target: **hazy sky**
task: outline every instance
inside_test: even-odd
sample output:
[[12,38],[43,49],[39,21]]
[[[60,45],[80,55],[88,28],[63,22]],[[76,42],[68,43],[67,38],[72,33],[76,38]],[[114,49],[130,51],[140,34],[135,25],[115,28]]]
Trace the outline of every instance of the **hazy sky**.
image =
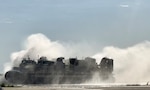
[[27,36],[37,33],[43,33],[53,41],[58,40],[64,42],[87,42],[92,43],[97,46],[103,46],[103,47],[112,45],[119,47],[127,47],[142,42],[146,40],[150,40],[150,17],[150,0],[0,0],[0,37],[1,35],[0,42],[1,42],[0,47],[0,69],[2,72],[3,64],[10,61],[10,54],[13,52],[21,49],[21,45]]

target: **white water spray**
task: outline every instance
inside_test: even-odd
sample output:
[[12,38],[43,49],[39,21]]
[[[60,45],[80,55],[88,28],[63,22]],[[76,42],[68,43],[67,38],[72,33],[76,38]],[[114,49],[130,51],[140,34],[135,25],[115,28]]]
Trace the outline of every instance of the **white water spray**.
[[[126,48],[122,49],[117,47],[112,46],[106,47],[101,51],[99,53],[93,52],[95,48],[91,48],[91,46],[90,45],[82,44],[73,44],[67,43],[63,44],[58,41],[52,41],[42,34],[33,34],[28,37],[25,43],[23,50],[15,52],[11,54],[11,59],[13,63],[13,65],[18,66],[22,59],[22,58],[26,57],[27,59],[28,55],[29,55],[31,59],[37,59],[39,54],[41,56],[45,56],[50,60],[53,58],[58,58],[56,57],[63,56],[68,58],[71,57],[75,57],[79,55],[80,57],[85,56],[91,56],[97,59],[97,63],[99,63],[102,57],[106,57],[104,56],[111,57],[113,60],[114,58],[114,75],[117,83],[134,83],[145,82],[150,81],[150,54],[150,42],[148,41],[142,43]],[[5,70],[7,69],[8,71],[8,66],[10,67],[11,64],[7,64],[6,66],[5,64]],[[93,77],[95,78],[91,80],[97,80],[97,77]],[[96,53],[95,55],[92,53]]]

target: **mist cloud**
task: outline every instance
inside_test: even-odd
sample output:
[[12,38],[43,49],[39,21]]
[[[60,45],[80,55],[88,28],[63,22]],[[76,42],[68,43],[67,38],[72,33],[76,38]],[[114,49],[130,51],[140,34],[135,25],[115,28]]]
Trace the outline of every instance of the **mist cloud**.
[[[60,56],[63,56],[67,58],[72,57],[81,56],[79,57],[86,56],[90,56],[96,58],[98,63],[100,62],[101,58],[106,57],[104,56],[114,59],[114,75],[117,83],[134,83],[145,82],[150,81],[150,76],[149,78],[150,72],[150,42],[148,41],[143,42],[133,46],[126,48],[121,48],[113,46],[110,46],[104,47],[102,51],[98,52],[94,52],[98,48],[91,48],[93,47],[89,45],[91,44],[84,43],[80,43],[76,44],[72,43],[64,43],[57,41],[52,41],[44,35],[39,33],[40,34],[34,34],[29,36],[26,40],[23,47],[23,50],[11,53],[11,61],[15,66],[19,64],[23,57],[27,58],[28,56],[32,59],[36,59],[40,56],[45,56],[50,60],[51,60]],[[8,69],[11,64],[6,64],[5,69],[5,70],[9,70]],[[95,78],[91,80],[97,79],[97,77],[93,77]]]
[[25,41],[23,48],[23,50],[15,52],[14,51],[11,55],[11,59],[12,61],[15,65],[15,66],[19,65],[20,61],[24,58],[26,58],[30,57],[32,59],[37,59],[41,56],[45,56],[50,60],[51,60],[58,57],[62,57],[62,56],[67,58],[72,57],[77,57],[81,58],[88,55],[89,56],[91,54],[92,50],[90,46],[88,44],[84,43],[75,43],[77,44],[71,43],[61,43],[58,41],[52,41],[44,35],[40,33],[38,34],[33,34],[28,37],[27,38]]
[[114,73],[116,80],[116,82],[120,82],[129,83],[127,82],[134,83],[145,82],[150,81],[150,54],[149,56],[150,50],[150,43],[149,41],[145,41],[145,42],[135,45],[134,46],[122,49],[117,47],[109,46],[111,47],[105,47],[102,52],[95,54],[97,55],[92,56],[97,59],[102,58],[102,56],[106,56],[110,57],[114,59]]

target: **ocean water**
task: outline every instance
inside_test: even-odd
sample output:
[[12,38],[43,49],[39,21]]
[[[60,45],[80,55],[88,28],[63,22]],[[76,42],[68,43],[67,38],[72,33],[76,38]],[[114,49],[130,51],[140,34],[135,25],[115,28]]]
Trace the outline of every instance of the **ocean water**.
[[150,90],[150,85],[141,85],[143,86],[139,85],[86,85],[84,84],[85,85],[70,84],[56,85],[52,84],[54,85],[26,85],[14,87],[3,87],[2,90]]

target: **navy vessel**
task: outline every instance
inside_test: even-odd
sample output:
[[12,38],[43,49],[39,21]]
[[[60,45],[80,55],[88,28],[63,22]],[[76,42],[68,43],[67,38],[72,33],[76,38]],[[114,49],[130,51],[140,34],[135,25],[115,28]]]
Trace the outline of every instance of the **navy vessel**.
[[110,59],[106,57],[102,58],[99,64],[96,63],[96,59],[88,57],[82,60],[78,60],[77,58],[70,58],[67,60],[64,59],[64,57],[58,57],[55,61],[49,60],[45,57],[41,57],[37,60],[32,60],[29,58],[25,58],[23,59],[18,67],[13,67],[9,72],[8,70],[5,74],[5,78],[9,83],[18,84],[79,84],[89,80],[92,79],[94,74],[97,73],[99,78],[103,81],[108,81],[106,80],[110,79],[112,83],[114,81],[113,72],[113,59]]

